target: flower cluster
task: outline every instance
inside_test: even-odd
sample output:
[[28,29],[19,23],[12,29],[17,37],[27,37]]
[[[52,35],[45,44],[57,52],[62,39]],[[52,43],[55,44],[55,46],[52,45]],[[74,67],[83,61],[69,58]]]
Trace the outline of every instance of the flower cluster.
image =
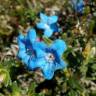
[[[62,60],[62,56],[63,52],[67,49],[66,43],[63,40],[59,39],[55,40],[51,45],[47,45],[42,39],[42,41],[38,41],[37,38],[38,37],[36,33],[36,30],[34,28],[30,28],[27,33],[28,34],[24,35],[21,32],[19,35],[17,40],[18,40],[19,49],[18,54],[18,56],[22,61],[30,70],[34,70],[35,69],[40,68],[44,77],[44,78],[49,80],[53,78],[54,74],[55,71],[61,69],[65,68],[66,67],[66,63]],[[45,14],[41,13],[40,12],[40,16],[41,20],[40,23],[37,23],[37,28],[40,29],[44,29],[44,36],[50,37],[53,33],[54,32],[58,32],[58,27],[56,23],[58,19],[58,17],[56,16],[46,16]]]

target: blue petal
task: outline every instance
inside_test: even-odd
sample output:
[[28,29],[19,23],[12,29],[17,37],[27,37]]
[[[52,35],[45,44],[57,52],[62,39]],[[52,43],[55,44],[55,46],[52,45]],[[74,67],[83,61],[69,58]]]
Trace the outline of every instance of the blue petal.
[[45,56],[46,54],[44,50],[45,50],[43,47],[43,46],[38,47],[40,46],[35,46],[35,45],[34,43],[32,49],[35,55],[35,58],[40,58]]
[[54,74],[54,66],[53,65],[55,64],[51,64],[47,63],[43,70],[43,74],[45,78],[45,79],[49,80],[53,78]]
[[25,44],[23,43],[24,37],[24,35],[20,34],[17,39],[18,45],[20,50],[25,50]]
[[39,68],[41,68],[43,70],[46,65],[46,61],[44,57],[42,58],[37,58],[36,62]]
[[39,58],[43,57],[47,54],[44,52],[45,51],[37,47],[36,49],[35,47],[36,57]]
[[58,16],[49,16],[48,21],[49,26],[50,25],[57,22],[58,20]]
[[59,64],[57,62],[55,65],[55,71],[61,69],[68,67],[67,66],[67,65],[62,59]]
[[30,58],[29,60],[28,67],[27,65],[28,69],[33,70],[38,67],[36,63],[36,58]]
[[44,36],[47,37],[51,37],[53,33],[53,30],[51,29],[46,29],[44,32]]
[[59,32],[58,27],[56,23],[50,25],[51,29],[55,30],[53,31],[55,32]]
[[23,36],[25,35],[20,34],[17,39],[18,45],[19,45],[19,49],[20,49],[24,50],[22,49],[27,50],[24,48],[30,48],[31,46],[31,44],[29,40],[28,41],[28,36]]
[[33,50],[35,50],[36,56],[37,58],[44,57],[45,56],[45,52],[44,51],[47,46],[44,42],[39,42],[37,41],[33,43]]
[[58,39],[56,40],[55,40],[51,46],[51,48],[55,49],[60,57],[61,55],[62,57],[63,52],[67,49],[67,45],[66,44],[63,40]]
[[41,41],[39,42],[37,41],[35,42],[33,47],[36,48],[36,47],[41,49],[44,50],[45,50],[45,49],[47,46],[45,42]]
[[26,50],[21,51],[23,50],[19,50],[18,55],[18,57],[22,59],[23,58],[23,54],[25,51]]
[[49,80],[53,78],[52,77],[54,76],[54,69],[55,71],[54,67],[55,68],[53,63],[51,64],[48,63],[45,58],[41,58],[37,60],[38,67],[42,70],[44,78]]
[[36,33],[35,29],[31,28],[32,29],[29,29],[27,36],[30,42],[33,43],[36,39]]
[[40,16],[41,22],[47,23],[48,17],[49,16],[44,15],[46,14],[40,13]]
[[27,54],[22,60],[23,63],[27,65],[25,66],[28,66],[29,60],[30,58]]
[[21,50],[25,50],[26,49],[24,43],[23,42],[18,40],[19,49]]
[[33,47],[29,40],[27,40],[26,39],[25,44],[26,49],[28,49],[32,50],[33,48]]
[[38,29],[45,29],[46,27],[45,28],[45,23],[41,22],[39,23],[37,23],[36,26]]
[[18,57],[22,59],[23,63],[26,63],[24,64],[28,65],[28,63],[30,56],[28,55],[27,54],[24,50],[22,51],[23,50],[19,50],[18,55]]
[[25,39],[24,35],[20,34],[17,39],[19,47],[18,57],[22,59],[23,63],[28,64],[28,61],[30,57],[31,56],[27,55],[25,45],[23,41],[25,40]]
[[17,38],[20,40],[24,40],[25,38],[25,36],[21,33],[19,33],[19,36]]

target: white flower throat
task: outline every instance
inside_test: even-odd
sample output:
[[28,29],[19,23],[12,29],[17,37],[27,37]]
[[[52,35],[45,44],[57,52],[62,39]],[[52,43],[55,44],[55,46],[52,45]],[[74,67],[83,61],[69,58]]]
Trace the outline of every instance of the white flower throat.
[[45,28],[48,29],[50,29],[50,26],[47,24],[45,24]]
[[45,59],[49,62],[51,62],[55,60],[55,56],[51,53],[48,53],[45,58],[47,58]]

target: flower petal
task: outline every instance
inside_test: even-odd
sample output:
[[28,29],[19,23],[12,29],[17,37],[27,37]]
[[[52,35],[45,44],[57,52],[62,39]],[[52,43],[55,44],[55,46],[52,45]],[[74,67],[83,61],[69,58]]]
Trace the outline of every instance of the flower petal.
[[39,48],[35,48],[36,53],[36,57],[39,58],[43,57],[47,54],[44,52],[45,51]]
[[36,41],[37,42],[33,43],[33,49],[35,50],[36,56],[37,58],[44,57],[45,56],[45,52],[44,51],[47,46],[44,42],[40,42]]
[[40,16],[41,22],[47,23],[48,17],[49,16],[44,15],[46,14],[40,13]]
[[53,31],[55,32],[59,32],[58,27],[56,23],[50,25],[51,29],[55,30]]
[[54,76],[54,64],[49,64],[48,61],[47,63],[45,58],[41,58],[37,60],[38,67],[42,70],[44,77],[44,78],[49,80],[53,78],[52,77]]
[[22,49],[26,50],[26,48],[30,48],[29,49],[31,48],[31,44],[28,38],[28,36],[23,36],[25,35],[20,34],[17,39],[18,45],[19,45],[19,49],[20,49],[24,50]]
[[62,59],[59,64],[57,62],[55,65],[55,71],[61,69],[65,68],[66,66],[67,68],[67,65]]
[[23,41],[25,39],[24,36],[25,35],[20,34],[17,39],[19,47],[18,57],[22,59],[22,61],[26,64],[28,64],[28,61],[30,57],[31,56],[27,55],[25,45]]
[[46,29],[44,32],[44,36],[47,37],[51,37],[53,33],[53,30],[51,29]]
[[36,26],[38,29],[45,29],[46,27],[45,28],[45,23],[41,22],[39,23],[37,23]]
[[51,64],[47,63],[45,67],[43,69],[43,74],[46,80],[47,79],[49,80],[53,78],[54,74],[54,69],[53,65],[55,64]]
[[17,39],[18,45],[20,50],[25,50],[25,44],[23,43],[24,39],[24,35],[20,34]]
[[46,65],[46,61],[44,57],[42,58],[37,58],[36,62],[39,68],[43,69]]
[[60,57],[61,55],[62,57],[63,52],[67,49],[67,45],[66,44],[63,40],[58,39],[56,40],[55,40],[51,46],[51,48],[55,49]]
[[36,33],[35,29],[31,28],[32,29],[29,29],[27,36],[27,37],[32,44],[36,39]]
[[19,50],[18,55],[19,58],[21,58],[22,62],[26,64],[27,66],[28,64],[28,63],[30,56],[28,55],[27,54],[24,50],[22,51],[23,50]]
[[28,69],[33,70],[38,67],[36,63],[36,58],[30,58],[29,60],[28,67],[27,65]]
[[45,49],[47,46],[45,42],[41,41],[39,42],[37,41],[35,42],[33,47],[36,48],[36,47],[41,49],[44,50],[45,50]]
[[50,25],[57,22],[58,20],[58,16],[49,16],[48,21],[49,26]]

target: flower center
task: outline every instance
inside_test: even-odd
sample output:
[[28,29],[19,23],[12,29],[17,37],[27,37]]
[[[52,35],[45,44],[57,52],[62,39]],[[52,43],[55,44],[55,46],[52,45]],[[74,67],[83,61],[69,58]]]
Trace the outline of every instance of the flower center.
[[33,57],[35,56],[35,52],[31,49],[27,49],[27,54]]
[[46,60],[49,62],[56,60],[55,59],[54,55],[52,53],[48,53],[46,56]]
[[50,28],[48,24],[45,24],[45,28],[47,29],[51,29]]

